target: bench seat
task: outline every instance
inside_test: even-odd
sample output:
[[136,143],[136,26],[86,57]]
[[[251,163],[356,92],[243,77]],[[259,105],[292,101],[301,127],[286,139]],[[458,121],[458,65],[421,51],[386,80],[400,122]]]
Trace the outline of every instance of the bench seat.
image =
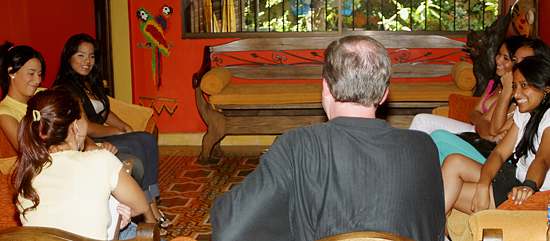
[[[219,93],[209,97],[210,103],[215,106],[222,105],[251,105],[274,104],[290,104],[313,103],[320,103],[321,99],[322,83],[273,83],[251,84],[230,84]],[[464,90],[459,89],[454,82],[430,82],[422,83],[394,82],[390,84],[390,92],[388,98],[389,102],[431,101],[447,102],[450,94],[458,94],[468,96],[472,96],[472,91]]]

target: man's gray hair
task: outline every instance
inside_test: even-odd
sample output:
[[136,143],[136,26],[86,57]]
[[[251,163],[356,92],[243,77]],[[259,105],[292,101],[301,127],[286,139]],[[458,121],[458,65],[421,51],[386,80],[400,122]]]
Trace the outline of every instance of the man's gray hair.
[[347,36],[332,42],[327,48],[325,52],[323,71],[323,75],[335,100],[341,102],[354,102],[366,106],[373,106],[377,107],[384,95],[385,91],[389,85],[392,73],[391,61],[388,53],[384,46],[375,40],[367,36]]

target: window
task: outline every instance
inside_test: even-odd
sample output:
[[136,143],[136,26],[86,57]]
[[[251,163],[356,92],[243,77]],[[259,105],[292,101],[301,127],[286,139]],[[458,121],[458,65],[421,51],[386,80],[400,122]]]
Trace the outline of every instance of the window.
[[499,7],[499,0],[182,0],[183,9],[184,33],[275,32],[327,32],[336,31],[340,28],[344,31],[387,30],[392,31],[465,31],[469,29],[482,30],[497,18]]

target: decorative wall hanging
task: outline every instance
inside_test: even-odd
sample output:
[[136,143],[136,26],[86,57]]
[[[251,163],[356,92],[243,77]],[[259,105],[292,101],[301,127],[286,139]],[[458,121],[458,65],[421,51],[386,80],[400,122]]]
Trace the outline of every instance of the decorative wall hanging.
[[[175,99],[162,98],[154,97],[150,97],[140,96],[139,99],[140,99],[139,103],[141,106],[145,106],[154,109],[158,116],[159,115],[161,114],[163,110],[165,110],[171,115],[174,113],[178,105],[177,102],[179,100]],[[146,105],[142,102],[145,102],[149,101],[151,102],[147,105]],[[162,104],[155,104],[155,100],[157,102],[162,102]],[[168,103],[173,106],[171,108],[166,104]]]
[[166,5],[164,5],[159,11],[156,17],[153,17],[150,12],[143,8],[140,8],[137,12],[137,16],[140,21],[140,28],[145,38],[149,41],[148,45],[151,49],[152,60],[151,62],[153,77],[153,83],[156,85],[158,90],[162,84],[161,79],[161,52],[164,56],[169,57],[170,53],[169,47],[172,47],[168,43],[165,37],[165,33],[169,28],[170,25],[168,19],[173,12],[172,8]]
[[515,4],[512,6],[511,21],[514,28],[519,34],[529,38],[532,37],[533,31],[535,24],[536,17],[535,16],[536,9],[534,0],[516,0]]

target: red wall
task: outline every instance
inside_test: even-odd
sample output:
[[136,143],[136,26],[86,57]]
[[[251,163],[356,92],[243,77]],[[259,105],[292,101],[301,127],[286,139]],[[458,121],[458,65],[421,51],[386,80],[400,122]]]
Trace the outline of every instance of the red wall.
[[42,87],[50,87],[55,79],[59,65],[60,54],[67,39],[71,36],[78,33],[87,33],[95,38],[95,27],[94,0],[42,0],[38,1],[34,0],[0,0],[1,11],[0,18],[0,42],[9,41],[17,45],[29,45],[42,54],[46,62],[46,75],[43,79]]
[[[206,132],[206,126],[200,117],[195,103],[194,90],[192,86],[192,76],[201,66],[204,47],[208,45],[216,45],[231,42],[235,39],[220,39],[186,40],[182,39],[181,20],[181,0],[154,1],[144,0],[129,0],[130,40],[132,59],[133,102],[149,106],[153,104],[160,113],[155,115],[158,119],[158,128],[160,133],[175,133]],[[172,7],[174,12],[169,18],[169,26],[165,33],[165,38],[168,43],[173,43],[169,57],[161,55],[161,70],[162,84],[159,89],[155,84],[152,73],[151,58],[152,53],[150,48],[138,48],[138,44],[149,43],[141,31],[140,22],[135,13],[141,8],[147,9],[154,17],[165,4]],[[156,101],[139,97],[150,97],[157,98]],[[171,110],[177,106],[171,115],[166,108]],[[173,99],[178,101],[171,101],[165,99]]]
[[550,15],[545,14],[546,12],[547,14],[550,9],[550,1],[546,0],[538,0],[539,2],[539,11],[538,28],[539,32],[538,34],[541,39],[542,40],[547,43],[550,44]]

